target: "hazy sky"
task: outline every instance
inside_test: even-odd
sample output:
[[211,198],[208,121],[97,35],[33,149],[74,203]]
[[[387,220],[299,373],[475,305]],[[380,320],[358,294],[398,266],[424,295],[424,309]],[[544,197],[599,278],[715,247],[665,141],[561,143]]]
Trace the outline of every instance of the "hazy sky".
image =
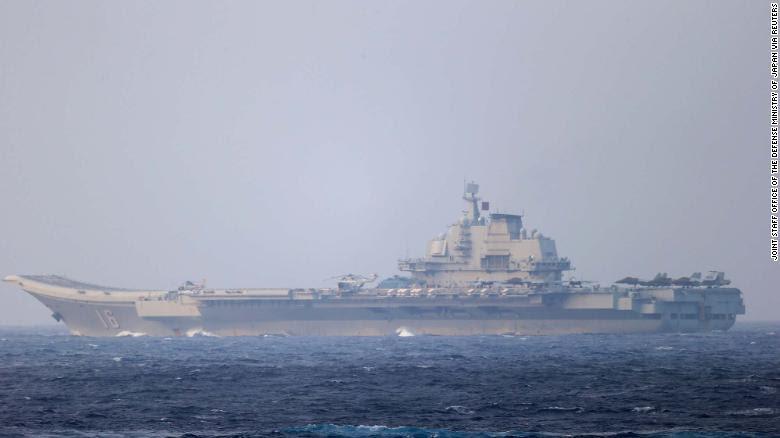
[[[504,212],[525,212],[527,226],[557,239],[559,254],[572,258],[576,277],[610,282],[627,275],[651,277],[660,270],[676,276],[714,269],[723,270],[744,291],[749,319],[780,319],[780,266],[769,261],[768,66],[768,2],[757,2],[341,1],[104,2],[0,1],[0,273],[55,273],[112,286],[175,288],[184,280],[206,278],[211,286],[321,286],[331,276],[345,272],[395,274],[398,257],[423,255],[426,241],[460,216],[463,178],[478,180],[485,198]],[[14,286],[0,284],[0,324],[50,323],[50,311]]]

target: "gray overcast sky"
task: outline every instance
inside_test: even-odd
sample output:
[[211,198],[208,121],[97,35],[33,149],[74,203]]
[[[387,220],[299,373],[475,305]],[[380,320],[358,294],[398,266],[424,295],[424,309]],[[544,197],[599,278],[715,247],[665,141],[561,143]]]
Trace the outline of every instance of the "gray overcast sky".
[[[1,1],[0,9],[0,273],[57,273],[108,285],[173,288],[186,279],[206,278],[214,286],[320,286],[327,277],[346,272],[394,274],[398,257],[422,255],[426,241],[460,216],[463,177],[480,181],[483,195],[502,211],[525,211],[527,225],[557,239],[559,253],[574,260],[576,277],[610,282],[627,275],[650,277],[660,270],[676,276],[712,269],[723,269],[745,294],[749,319],[780,319],[779,266],[769,261],[768,68],[768,2],[743,2],[357,1],[199,2]],[[50,323],[48,309],[5,282],[0,287],[0,324]]]

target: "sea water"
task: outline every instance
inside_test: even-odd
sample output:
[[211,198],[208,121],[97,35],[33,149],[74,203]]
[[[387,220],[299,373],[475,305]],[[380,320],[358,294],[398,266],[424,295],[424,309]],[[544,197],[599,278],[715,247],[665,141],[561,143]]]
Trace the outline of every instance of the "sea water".
[[206,336],[159,338],[140,336],[93,338],[69,336],[63,328],[0,328],[0,436],[139,437],[177,437],[256,436],[363,437],[626,436],[677,437],[780,436],[780,324],[739,323],[729,332],[694,334],[441,337],[411,336],[376,338],[243,337],[225,338]]

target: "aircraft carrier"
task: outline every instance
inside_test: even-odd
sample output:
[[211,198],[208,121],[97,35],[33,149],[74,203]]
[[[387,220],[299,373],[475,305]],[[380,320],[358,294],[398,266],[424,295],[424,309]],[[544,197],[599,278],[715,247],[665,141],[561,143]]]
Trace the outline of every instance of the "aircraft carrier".
[[439,236],[429,242],[425,258],[399,260],[399,269],[410,274],[387,279],[370,288],[377,276],[348,275],[340,277],[336,288],[265,288],[213,289],[189,282],[175,290],[136,290],[94,285],[52,275],[9,275],[4,281],[14,283],[49,307],[57,321],[63,322],[75,336],[191,336],[322,335],[351,336],[468,335],[678,332],[728,330],[745,310],[740,290],[732,287],[720,271],[673,279],[662,273],[647,281],[629,276],[608,287],[563,278],[563,273],[573,269],[570,260],[558,256],[555,241],[535,230],[527,231],[521,215],[490,213],[489,203],[478,197],[479,186],[471,182],[464,187],[463,199],[467,206],[460,219]]

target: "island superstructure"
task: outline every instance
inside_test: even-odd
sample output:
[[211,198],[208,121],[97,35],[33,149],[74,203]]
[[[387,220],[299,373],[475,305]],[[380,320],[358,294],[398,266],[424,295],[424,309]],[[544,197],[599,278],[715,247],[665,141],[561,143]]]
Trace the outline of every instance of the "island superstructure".
[[536,230],[526,232],[521,215],[493,213],[483,217],[480,210],[489,210],[489,202],[484,202],[477,196],[479,187],[476,183],[469,183],[465,185],[463,199],[468,204],[462,218],[448,228],[447,232],[430,241],[425,258],[400,260],[399,270],[410,272],[415,280],[424,284],[440,287],[455,287],[481,283],[508,283],[512,284],[531,283],[556,285],[561,282],[563,272],[572,269],[568,259],[558,257],[554,240],[544,236]]
[[466,183],[463,196],[467,207],[462,217],[443,233],[430,241],[424,258],[399,260],[399,269],[411,275],[386,279],[374,287],[365,287],[376,279],[352,274],[341,277],[336,288],[250,288],[212,289],[189,282],[175,290],[136,290],[94,285],[52,275],[9,275],[4,281],[15,283],[52,310],[54,319],[64,322],[73,335],[98,336],[144,335],[163,336],[210,334],[221,336],[292,335],[382,336],[399,334],[446,335],[681,332],[727,330],[745,310],[740,289],[732,288],[722,273],[713,271],[673,280],[663,273],[646,282],[630,276],[609,287],[563,279],[563,273],[573,269],[570,260],[558,256],[555,241],[535,230],[527,231],[521,214],[490,213],[489,204],[478,197],[479,185]]

